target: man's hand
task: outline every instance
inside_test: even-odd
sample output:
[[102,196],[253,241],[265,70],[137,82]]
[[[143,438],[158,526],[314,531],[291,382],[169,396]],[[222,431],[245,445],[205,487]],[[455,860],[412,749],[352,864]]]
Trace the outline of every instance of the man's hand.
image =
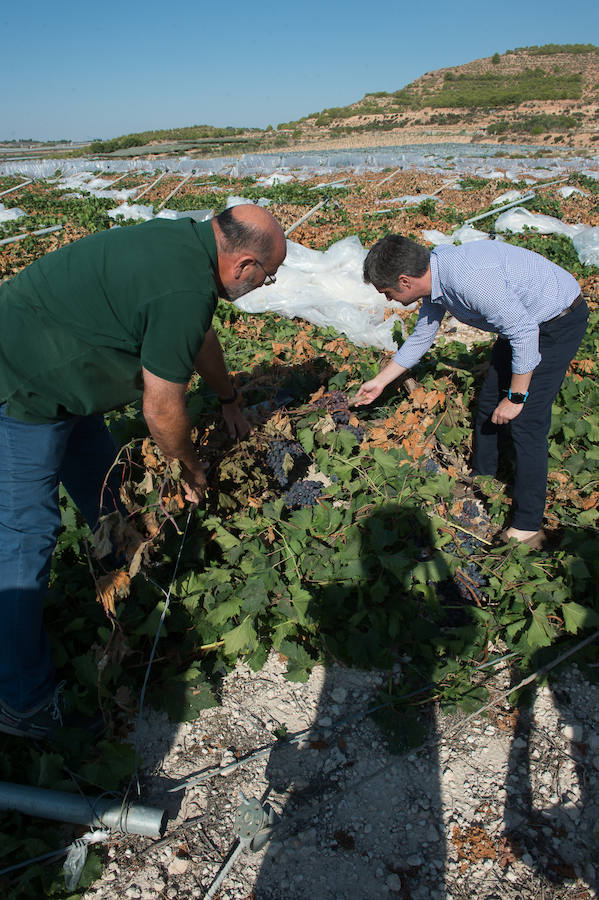
[[182,464],[182,471],[185,499],[193,504],[197,505],[204,500],[207,487],[206,472],[208,464],[202,461],[198,461],[198,467],[193,470]]
[[379,396],[390,383],[408,371],[407,368],[398,364],[391,360],[374,378],[362,384],[356,395],[354,397],[351,405],[356,406],[368,405]]
[[370,404],[372,402],[383,392],[385,385],[380,383],[376,378],[362,384],[357,393],[354,397],[352,403],[353,406],[361,406]]
[[242,411],[237,402],[222,404],[222,413],[229,436],[233,439],[238,438],[242,439],[249,433],[250,427]]
[[497,406],[492,415],[491,420],[494,424],[499,425],[507,424],[519,415],[525,405],[514,403],[507,398],[504,398]]

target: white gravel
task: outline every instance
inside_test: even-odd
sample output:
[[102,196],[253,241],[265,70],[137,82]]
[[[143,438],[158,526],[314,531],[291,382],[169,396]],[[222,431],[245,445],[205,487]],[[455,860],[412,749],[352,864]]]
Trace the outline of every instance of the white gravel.
[[[459,719],[437,715],[435,730],[425,748],[398,756],[391,755],[376,725],[368,717],[356,722],[355,715],[371,708],[383,683],[382,673],[317,667],[306,685],[284,680],[285,664],[274,652],[258,674],[241,665],[225,679],[221,707],[205,711],[196,722],[175,726],[163,715],[148,710],[143,723],[144,802],[170,809],[167,840],[156,844],[146,839],[119,835],[105,852],[108,863],[102,878],[85,893],[85,900],[112,898],[203,898],[235,842],[234,817],[240,802],[239,792],[269,803],[281,817],[269,843],[260,852],[242,851],[216,895],[220,900],[363,900],[398,897],[412,900],[596,898],[599,881],[599,686],[587,683],[575,666],[562,672],[556,688],[539,687],[530,713],[501,707],[500,713],[472,720],[456,731]],[[300,743],[276,743],[274,750],[239,766],[227,769],[237,758],[272,744],[275,730],[284,726],[289,734],[308,729]],[[213,777],[178,793],[166,793],[169,787],[203,770],[213,771]],[[497,674],[494,685],[499,692],[508,685],[507,672]]]

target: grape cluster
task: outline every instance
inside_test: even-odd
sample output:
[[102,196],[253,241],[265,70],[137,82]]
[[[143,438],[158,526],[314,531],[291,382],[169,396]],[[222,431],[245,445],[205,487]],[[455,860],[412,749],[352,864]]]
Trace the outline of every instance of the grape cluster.
[[467,519],[471,521],[479,517],[480,513],[478,508],[476,504],[470,500],[466,500],[463,504],[462,509],[462,516]]
[[318,497],[322,495],[324,488],[323,484],[319,481],[315,481],[306,479],[295,482],[284,496],[284,502],[290,508],[301,508],[314,506]]
[[462,568],[463,570],[470,580],[479,587],[486,585],[486,580],[479,567],[472,561]]
[[313,403],[313,406],[318,409],[324,409],[330,414],[336,425],[346,425],[349,423],[350,415],[347,395],[341,391],[333,391],[324,395]]
[[439,471],[439,467],[436,461],[432,458],[428,458],[425,463],[423,468],[426,474],[437,474]]
[[[478,599],[482,601],[482,593],[487,581],[480,568],[474,560],[462,563],[461,571],[466,577],[467,586],[456,574],[452,583],[447,583],[443,585],[445,595],[451,599],[457,590],[457,598],[461,599],[471,605],[474,593]],[[484,547],[483,543],[473,536],[469,536],[459,542],[459,553],[468,556],[481,552]],[[454,555],[458,555],[458,549],[452,540],[443,547],[444,552]]]
[[289,479],[289,473],[284,472],[283,463],[286,455],[290,455],[294,461],[300,458],[304,455],[303,449],[299,443],[288,440],[274,440],[270,445],[269,449],[266,455],[266,463],[281,487],[287,486]]
[[364,438],[364,431],[362,428],[353,426],[348,424],[343,424],[339,426],[343,430],[349,431],[351,433],[355,436],[360,444]]

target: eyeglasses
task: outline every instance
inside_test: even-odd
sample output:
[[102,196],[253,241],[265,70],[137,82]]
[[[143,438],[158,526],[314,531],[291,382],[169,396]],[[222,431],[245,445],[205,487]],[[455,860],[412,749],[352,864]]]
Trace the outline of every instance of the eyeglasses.
[[266,286],[274,284],[276,281],[276,276],[267,272],[263,265],[258,259],[254,259],[254,262],[260,266],[264,272],[265,276],[263,283]]

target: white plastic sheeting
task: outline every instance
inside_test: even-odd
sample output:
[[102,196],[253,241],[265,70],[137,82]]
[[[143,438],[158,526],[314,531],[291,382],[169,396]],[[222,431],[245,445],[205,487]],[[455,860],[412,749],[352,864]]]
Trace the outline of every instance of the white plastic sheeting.
[[364,284],[362,275],[363,265],[367,252],[357,236],[351,236],[334,244],[324,253],[287,240],[287,258],[278,271],[276,284],[259,288],[234,302],[241,309],[252,313],[275,312],[289,318],[300,317],[321,327],[333,327],[359,346],[371,346],[390,351],[397,349],[392,337],[393,324],[400,318],[394,315],[385,320],[384,312],[391,307],[381,294],[371,285]]
[[156,216],[155,218],[174,220],[185,218],[191,218],[196,222],[202,222],[211,219],[215,212],[211,209],[199,209],[182,211],[174,210],[166,208],[161,210]]
[[521,233],[527,228],[542,234],[563,234],[571,238],[580,260],[583,264],[599,266],[599,227],[594,227],[582,224],[567,224],[556,218],[540,214],[534,214],[523,208],[517,207],[500,215],[497,220],[495,227],[497,231],[510,231],[514,233]]
[[511,190],[502,194],[497,197],[491,202],[491,206],[500,205],[514,201],[519,199],[522,197],[522,193],[518,190]]
[[594,227],[586,226],[582,231],[572,237],[572,242],[576,250],[580,260],[585,265],[592,265],[599,266],[599,227]]
[[489,233],[479,230],[470,225],[463,225],[451,234],[446,235],[437,230],[423,230],[422,233],[424,239],[435,245],[448,244],[461,244],[478,240],[489,239]]
[[[522,207],[516,207],[498,216],[495,226],[495,232],[523,233],[526,228],[544,235],[557,233],[564,234],[571,239],[581,262],[586,265],[599,265],[599,227],[594,227],[583,224],[567,224],[554,217],[533,213]],[[424,230],[422,234],[423,238],[436,246],[443,244],[462,244],[470,241],[488,239],[490,234],[478,230],[470,225],[465,225],[447,236],[438,230]],[[496,239],[502,239],[499,234]]]
[[226,201],[225,207],[229,208],[240,205],[254,204],[263,207],[270,205],[272,201],[270,199],[262,197],[257,201],[250,200],[241,196],[229,195]]
[[571,237],[587,226],[581,225],[569,225],[554,217],[542,214],[533,213],[522,207],[516,207],[498,216],[495,227],[495,231],[509,231],[513,233],[522,233],[526,228],[536,231],[541,234],[561,233]]
[[[77,159],[20,160],[0,162],[0,174],[16,174],[36,178],[52,178],[58,169],[64,176],[91,170],[95,172],[160,172],[195,173],[199,176],[218,174],[271,176],[274,172],[304,178],[314,175],[331,175],[341,170],[366,171],[380,171],[386,167],[412,169],[430,172],[450,172],[451,176],[468,175],[489,179],[537,181],[546,178],[555,178],[570,172],[578,172],[599,180],[599,154],[592,158],[576,157],[563,158],[557,157],[531,158],[537,148],[521,145],[503,145],[500,152],[506,156],[498,159],[498,148],[493,145],[449,144],[405,145],[383,148],[271,153],[267,154],[245,154],[239,157],[224,157],[212,159],[171,158],[159,160],[114,158],[101,160]],[[489,163],[490,158],[501,168],[492,169]],[[515,151],[522,154],[522,158],[509,158]]]
[[286,174],[280,172],[276,172],[267,177],[265,176],[259,178],[256,183],[262,186],[273,186],[279,184],[283,184],[291,182],[294,180],[294,175]]
[[115,219],[119,216],[123,216],[125,220],[148,220],[154,218],[154,211],[153,206],[140,204],[136,205],[131,205],[124,203],[113,209],[109,210],[107,214],[110,218]]
[[421,194],[419,195],[405,195],[394,198],[379,200],[375,201],[381,204],[396,203],[400,203],[405,206],[416,206],[429,198],[440,205],[443,205],[443,200],[435,195]]
[[201,209],[182,211],[174,210],[166,208],[154,215],[154,210],[152,205],[135,204],[131,205],[125,203],[116,208],[109,210],[107,215],[114,220],[119,216],[123,216],[125,220],[142,220],[146,221],[155,218],[169,219],[171,220],[191,217],[196,222],[204,221],[211,218],[213,214],[213,210],[209,209]]
[[574,194],[578,194],[584,196],[588,196],[588,192],[586,192],[578,188],[570,186],[561,186],[557,191],[564,199],[568,199],[570,197]]
[[6,222],[15,220],[22,217],[28,216],[28,214],[23,210],[17,207],[7,208],[0,202],[0,222]]

